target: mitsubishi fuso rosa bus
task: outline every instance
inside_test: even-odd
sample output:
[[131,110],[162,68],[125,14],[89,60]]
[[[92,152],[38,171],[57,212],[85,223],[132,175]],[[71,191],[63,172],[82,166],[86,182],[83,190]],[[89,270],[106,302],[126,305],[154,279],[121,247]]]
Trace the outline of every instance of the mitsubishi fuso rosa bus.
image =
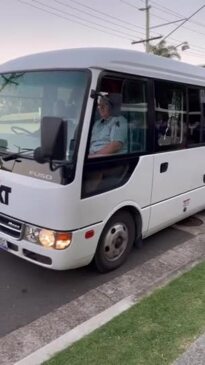
[[[203,209],[205,205],[205,69],[199,67],[140,52],[108,48],[86,48],[55,51],[21,57],[0,66],[0,248],[38,265],[57,270],[76,268],[88,264],[93,260],[98,270],[104,272],[115,269],[126,260],[134,244],[139,246],[142,239]],[[123,148],[115,153],[90,155],[90,147],[94,132],[96,140],[99,133],[93,130],[97,120],[99,129],[105,127],[105,120],[100,119],[98,104],[105,97],[112,105],[113,117],[112,129],[107,127],[106,133],[115,131],[123,140]]]

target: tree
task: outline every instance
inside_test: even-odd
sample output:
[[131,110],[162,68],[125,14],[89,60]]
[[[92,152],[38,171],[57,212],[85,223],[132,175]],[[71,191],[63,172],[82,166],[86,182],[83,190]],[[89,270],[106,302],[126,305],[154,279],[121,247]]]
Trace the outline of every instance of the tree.
[[157,55],[164,57],[171,58],[176,58],[180,59],[181,57],[177,50],[178,49],[174,46],[167,46],[166,42],[165,40],[161,40],[157,45],[149,45],[149,52],[154,54]]

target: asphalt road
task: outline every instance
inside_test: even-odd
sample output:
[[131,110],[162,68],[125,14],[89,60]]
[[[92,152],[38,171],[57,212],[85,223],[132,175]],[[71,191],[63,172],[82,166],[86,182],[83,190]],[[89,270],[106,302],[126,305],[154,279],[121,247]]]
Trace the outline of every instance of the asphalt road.
[[139,250],[134,248],[128,260],[122,267],[115,271],[104,275],[98,273],[92,265],[80,269],[62,272],[54,271],[42,268],[18,258],[4,251],[0,251],[0,337],[4,336],[12,331],[21,327],[67,303],[94,288],[133,268],[137,265],[141,264],[158,255],[184,242],[193,237],[190,233],[177,230],[171,227],[145,240],[143,248]]

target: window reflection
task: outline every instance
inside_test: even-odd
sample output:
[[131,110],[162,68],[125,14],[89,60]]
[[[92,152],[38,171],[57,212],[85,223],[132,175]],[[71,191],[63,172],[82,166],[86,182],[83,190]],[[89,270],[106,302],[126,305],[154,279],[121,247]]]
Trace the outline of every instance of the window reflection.
[[186,131],[186,106],[185,89],[181,88],[177,85],[172,84],[165,82],[155,82],[155,104],[156,120],[155,124],[156,146],[164,146],[181,144],[184,139],[184,135]]

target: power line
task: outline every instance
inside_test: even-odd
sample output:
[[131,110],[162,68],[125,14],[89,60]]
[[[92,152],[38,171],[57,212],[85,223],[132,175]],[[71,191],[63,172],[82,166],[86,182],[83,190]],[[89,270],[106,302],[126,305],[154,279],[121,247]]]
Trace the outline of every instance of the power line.
[[[167,14],[168,12],[175,16],[180,17],[184,16],[183,15],[179,13],[177,13],[165,7],[160,5],[162,7],[160,8],[155,6],[151,6],[157,10]],[[123,3],[124,3],[129,6],[138,10],[138,7],[132,4],[125,0],[119,0]],[[152,12],[152,16],[156,18],[160,19],[164,21],[170,22],[169,20],[163,17],[159,16]],[[195,30],[188,27],[184,27],[184,29],[186,29],[190,31],[198,34],[205,35],[205,33],[200,32]],[[202,24],[194,21],[191,21],[191,23],[196,24],[200,26],[205,27],[205,25]],[[161,8],[167,9],[169,11],[162,10]],[[145,0],[139,0],[143,2]],[[156,3],[155,1],[154,3]]]
[[[197,45],[189,42],[190,48],[192,49],[205,50],[205,47],[199,46],[195,46]],[[179,43],[183,41],[172,37],[169,38],[176,43]],[[190,50],[189,51],[190,53]]]
[[183,15],[166,7],[160,4],[155,1],[152,0],[151,3],[153,4],[157,4],[152,6],[154,7],[152,8],[155,8],[160,11],[162,12],[166,12],[165,13],[173,15],[179,18],[181,18]]
[[[135,5],[134,5],[129,2],[125,0],[119,0],[123,3],[129,6],[138,10],[140,9]],[[184,29],[186,29],[193,33],[200,34],[204,36],[205,34],[205,33],[200,32],[196,30],[184,26]],[[172,22],[163,17],[159,16],[152,12],[152,17],[154,17],[160,19],[169,23],[171,23]],[[174,13],[174,17],[175,16],[181,17],[184,16],[171,10],[167,8],[162,6],[162,8],[168,9],[170,13]],[[167,12],[161,9],[158,9],[161,11],[167,13]],[[144,2],[144,0],[137,0],[140,1]],[[155,27],[161,26],[161,25],[162,24],[158,25]],[[154,6],[153,6],[153,8],[158,8]],[[153,29],[153,27],[150,27],[150,29]],[[196,23],[192,21],[190,21],[193,23]],[[154,3],[156,3],[155,0]]]
[[167,22],[163,24],[157,25],[150,27],[150,29],[158,28],[164,26],[179,22],[180,22],[186,18],[184,18],[182,19],[177,20],[170,22],[172,21],[168,22]]
[[[153,8],[157,9],[159,11],[164,12],[168,14],[170,14],[179,18],[180,18],[185,15],[178,12],[173,11],[173,10],[166,7],[160,4],[155,1],[152,0],[152,4],[157,4],[157,6],[155,5],[153,5]],[[204,24],[193,20],[191,20],[190,23],[198,25],[204,28],[205,26]],[[166,10],[163,10],[164,9]]]
[[[183,15],[172,10],[160,4],[160,6],[160,7],[154,5],[154,6],[151,7],[154,8],[158,11],[168,14],[168,13],[176,17],[183,17]],[[154,17],[170,23],[171,21],[152,12],[152,17]],[[138,10],[138,7],[125,0],[119,0],[123,3],[124,3],[129,6]],[[203,35],[204,36],[205,34],[196,30],[192,29],[188,27],[184,27],[184,29],[186,29],[194,33]],[[202,27],[205,27],[205,25],[199,22],[198,22],[191,20],[190,23],[198,25]],[[159,5],[159,4],[152,0],[152,3],[157,4]],[[144,0],[137,0],[140,1],[144,2]],[[155,26],[158,27],[158,26],[159,25]],[[153,29],[153,27],[150,28]],[[164,9],[166,10],[163,10]]]
[[[69,8],[69,9],[73,9],[81,13],[82,13],[82,10],[78,8],[74,7],[71,5],[69,5],[59,0],[52,0],[54,1],[58,4],[62,5]],[[104,18],[97,15],[95,15],[95,18],[100,19],[102,21],[106,22],[110,24],[110,21]],[[93,16],[90,12],[83,10],[83,14],[87,14],[88,16],[93,17]],[[118,27],[122,28],[122,27],[121,23],[120,25],[116,23],[112,22],[112,25],[114,25]],[[134,30],[131,28],[123,26],[123,29],[126,29],[133,32]],[[138,33],[144,34],[142,32],[138,31]],[[92,9],[92,8],[85,6],[87,8]],[[122,22],[121,21],[120,18],[118,21]],[[94,8],[93,11],[95,11]],[[98,13],[97,10],[96,12]],[[73,2],[75,2],[74,0]],[[106,14],[105,12],[104,14]],[[142,28],[141,26],[140,28]]]
[[[185,29],[191,32],[202,35],[203,35],[204,37],[205,33],[192,29],[188,27],[184,26],[184,30]],[[167,21],[169,20],[163,17],[161,17],[152,12],[152,17],[153,17],[166,21]]]
[[[64,10],[61,10],[58,8],[53,7],[49,5],[47,5],[38,0],[31,0],[34,2],[44,6],[44,7],[49,8],[53,10],[58,11],[64,14],[69,15],[76,18],[85,21],[86,23],[88,19],[83,18],[80,16],[75,15]],[[106,25],[106,28],[112,31],[117,32],[120,34],[127,35],[125,36],[131,37],[135,37],[136,33],[129,34],[126,32],[119,30],[116,29]],[[96,26],[104,27],[104,25],[102,25],[93,21],[92,19],[92,22],[89,18],[89,23],[93,24]],[[112,22],[111,24],[116,26],[122,28],[122,26],[118,24]],[[125,28],[132,32],[137,32],[130,28],[129,28]],[[108,22],[110,25],[110,21],[108,20],[103,19],[104,22]],[[137,31],[138,34],[144,34],[143,32]],[[59,3],[60,3],[60,1],[54,0],[55,1]],[[89,13],[88,15],[92,17],[91,13],[90,15]],[[123,28],[124,30],[124,27]]]
[[[204,53],[205,48],[200,46],[196,47],[196,46],[189,42],[191,49],[195,49],[200,51],[198,52]],[[198,31],[191,29],[187,27],[184,27],[184,29],[188,29],[188,30],[193,32],[199,34],[205,35],[205,33],[202,33]],[[176,39],[172,37],[171,39],[175,42],[181,42],[181,40],[177,39]],[[152,13],[152,15],[158,18],[163,20],[167,20],[167,19],[157,16]],[[174,12],[173,13],[178,15],[176,16],[182,16],[181,14]],[[173,12],[171,10],[165,7],[164,8],[166,9],[171,11],[169,12]],[[192,16],[196,13],[195,11],[195,13],[190,16]],[[196,23],[194,22],[192,21],[192,23]],[[190,53],[191,53],[190,49],[189,52]],[[159,9],[162,11],[164,10]],[[188,20],[190,19],[185,18]],[[156,3],[155,0],[154,3]],[[181,23],[180,27],[182,25]],[[200,9],[197,11],[198,12]]]
[[[153,5],[152,7],[158,11],[168,14],[172,14],[171,15],[179,18],[183,17],[183,15],[165,7],[160,5],[160,7]],[[190,23],[197,25],[201,27],[205,28],[205,25],[199,22],[192,20],[191,19]],[[184,29],[186,29],[192,32],[197,33],[203,35],[205,35],[205,33],[200,32],[195,30],[188,27],[184,27]],[[152,13],[153,16],[159,19],[166,20],[168,19],[166,19],[161,17],[156,15],[157,14]],[[152,3],[156,3],[155,1],[153,2],[152,0]],[[163,8],[168,10],[166,11],[167,10],[162,10],[164,9]]]
[[[187,51],[190,53],[192,53],[192,50],[198,52],[198,54],[205,55],[205,47],[200,46],[196,46],[195,44],[189,42],[190,47]],[[169,38],[176,43],[179,43],[183,41],[172,37]]]
[[[155,13],[152,12],[152,17],[154,17],[160,19],[169,23],[171,23],[171,21],[170,20],[155,14]],[[134,5],[129,2],[125,0],[119,0],[123,3],[129,6],[138,10],[140,9],[135,5]],[[184,29],[186,29],[194,33],[200,34],[204,36],[205,34],[205,33],[200,32],[195,30],[188,27],[184,27]],[[155,8],[158,12],[158,9],[162,12],[168,13],[167,12],[163,10],[158,8],[155,6],[152,7]],[[179,15],[179,13],[177,16],[180,17],[178,16],[182,17],[184,15]],[[162,24],[158,25],[156,27],[162,26],[160,25]],[[155,27],[155,26],[153,27],[149,28],[152,29]],[[144,2],[144,0],[140,0],[140,1]],[[175,14],[177,14],[177,13],[173,12],[175,13],[174,15],[176,16]],[[190,22],[194,23],[193,21]]]
[[186,19],[178,26],[164,37],[163,40],[167,39],[167,38],[182,26],[188,21],[195,15],[202,10],[205,6],[204,4],[203,6],[202,6],[192,14]]
[[[102,29],[97,28],[92,25],[103,28],[103,32],[108,34],[118,36],[118,38],[120,33],[122,38],[129,40],[132,40],[129,38],[133,37],[133,35],[120,31],[110,27],[106,26],[106,29],[116,32],[117,33],[112,33],[107,31],[103,25],[94,22],[89,20],[89,24],[87,24],[87,19],[78,16],[67,12],[51,6],[49,6],[37,0],[31,0],[34,2],[41,5],[42,6],[37,6],[33,4],[26,2],[22,0],[16,0],[18,1],[32,7],[37,8],[37,9],[51,14],[81,25],[88,27],[88,28],[97,30],[102,32]],[[59,12],[64,15],[62,15],[56,14],[56,10],[59,14]],[[43,5],[47,9],[42,8]],[[68,18],[67,16],[68,15],[72,18]],[[74,18],[78,19],[76,20],[72,19]],[[125,34],[128,37],[124,37]],[[52,10],[47,10],[50,9]],[[54,10],[55,12],[52,11]]]
[[[124,0],[120,0],[121,2],[129,6],[138,10],[140,9],[136,6]],[[142,0],[142,1],[143,1],[144,0]]]
[[[88,28],[91,29],[97,30],[97,31],[111,35],[116,37],[125,39],[130,41],[132,40],[128,38],[121,35],[106,31],[92,26],[86,23],[86,24],[78,20],[74,20],[73,18],[68,18],[68,17],[63,15],[57,14],[51,11],[35,5],[33,4],[27,3],[26,1],[22,0],[15,0],[23,4],[39,10],[45,13],[50,14],[62,19],[75,23],[79,24]],[[59,9],[58,11],[60,11]]]
[[[144,29],[144,27],[143,26],[139,26],[135,24],[129,22],[115,16],[113,16],[104,12],[103,12],[99,10],[97,10],[87,5],[83,4],[76,0],[70,0],[70,1],[79,5],[92,11],[96,13],[101,14],[112,19],[114,19],[120,21],[120,23],[125,23],[123,24],[131,25],[136,28]],[[59,3],[65,4],[64,5],[69,7],[70,5],[60,2],[62,1],[54,0],[55,1]]]
[[197,57],[201,57],[200,58],[204,56],[204,53],[203,52],[192,50],[194,51],[189,51],[190,55],[191,54],[197,55]]
[[[81,21],[83,21],[87,22],[87,19],[81,17],[73,14],[66,11],[61,10],[55,7],[48,5],[45,4],[38,0],[33,0],[31,1],[45,7],[47,10],[47,8],[52,10],[57,11],[64,14],[68,15],[80,20]],[[131,37],[131,36],[133,37],[134,35],[131,35],[127,33],[117,30],[118,33]],[[88,22],[96,26],[100,26],[105,27],[93,21],[88,20],[90,21]],[[106,26],[109,30],[114,31],[116,31],[116,29],[109,27]]]

